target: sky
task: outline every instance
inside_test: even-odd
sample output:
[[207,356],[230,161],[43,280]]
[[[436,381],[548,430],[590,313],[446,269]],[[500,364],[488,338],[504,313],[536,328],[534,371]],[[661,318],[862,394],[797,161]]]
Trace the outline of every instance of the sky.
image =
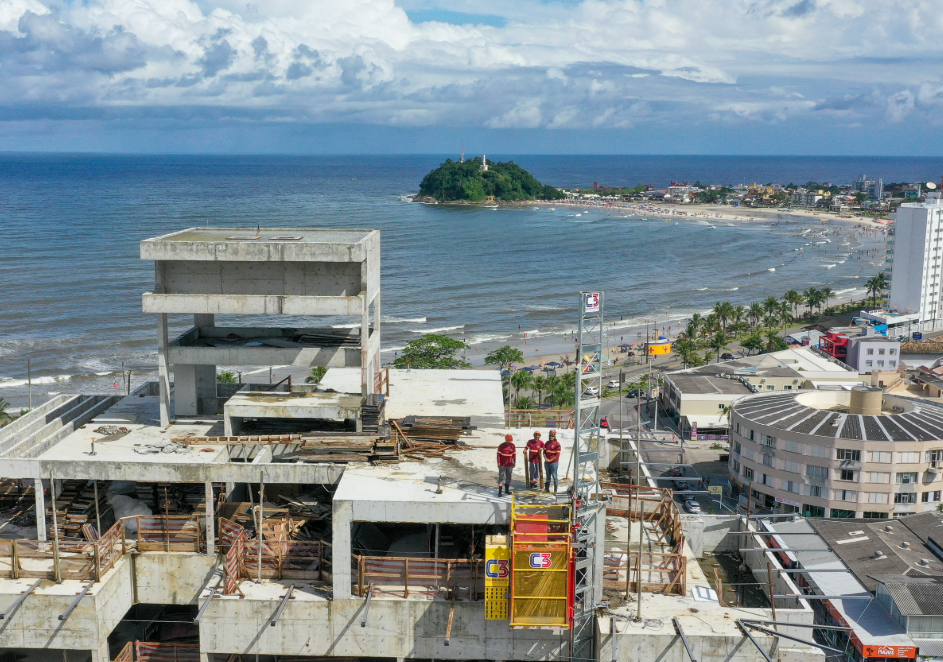
[[943,144],[943,0],[398,0],[0,0],[0,151],[185,152],[220,153],[440,153],[456,151],[510,153],[940,155]]

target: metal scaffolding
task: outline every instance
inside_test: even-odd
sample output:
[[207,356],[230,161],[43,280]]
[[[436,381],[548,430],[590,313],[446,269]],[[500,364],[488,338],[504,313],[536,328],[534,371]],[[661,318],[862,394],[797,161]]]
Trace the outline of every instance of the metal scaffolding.
[[602,390],[602,374],[606,358],[604,353],[603,292],[581,292],[579,303],[579,323],[577,335],[577,355],[575,388],[573,468],[573,543],[575,554],[574,609],[571,633],[571,659],[576,662],[595,659],[594,640],[595,609],[601,593],[602,577],[597,577],[597,555],[604,553],[601,548],[597,550],[597,543],[604,544],[602,540],[597,541],[597,529],[600,522],[605,520],[605,505],[600,498],[599,471],[599,456],[605,442],[600,425],[600,409]]

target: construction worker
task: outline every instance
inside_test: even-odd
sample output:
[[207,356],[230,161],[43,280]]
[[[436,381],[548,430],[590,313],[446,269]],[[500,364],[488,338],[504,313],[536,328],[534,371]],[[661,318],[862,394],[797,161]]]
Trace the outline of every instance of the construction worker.
[[539,489],[541,453],[544,447],[544,443],[541,439],[541,433],[538,431],[534,431],[533,436],[526,444],[529,479],[529,488],[534,489]]
[[513,469],[516,463],[516,447],[513,442],[513,436],[510,434],[506,434],[504,443],[500,444],[497,450],[498,478],[498,495],[502,496],[502,485],[506,494],[511,495],[511,482]]
[[549,492],[550,488],[551,478],[554,486],[554,493],[558,492],[558,471],[560,456],[562,451],[562,447],[557,439],[555,430],[550,430],[549,438],[543,448],[544,457],[545,479],[545,492]]

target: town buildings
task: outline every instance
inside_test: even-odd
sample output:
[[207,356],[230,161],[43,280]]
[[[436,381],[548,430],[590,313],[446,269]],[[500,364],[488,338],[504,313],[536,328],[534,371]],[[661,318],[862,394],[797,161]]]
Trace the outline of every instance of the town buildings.
[[819,348],[828,355],[841,361],[861,374],[870,374],[876,370],[897,370],[900,366],[900,340],[894,337],[886,337],[877,327],[866,325],[864,326],[833,328],[819,339]]

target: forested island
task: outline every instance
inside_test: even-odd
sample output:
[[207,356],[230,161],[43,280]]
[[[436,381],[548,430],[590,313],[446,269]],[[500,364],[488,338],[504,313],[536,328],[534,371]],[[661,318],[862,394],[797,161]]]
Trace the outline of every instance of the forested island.
[[448,159],[436,169],[427,174],[421,182],[419,195],[417,199],[430,198],[440,202],[453,201],[479,202],[492,199],[502,201],[549,199],[560,199],[566,197],[563,192],[551,186],[542,184],[531,174],[513,162],[487,162],[484,156],[462,162],[458,162]]

